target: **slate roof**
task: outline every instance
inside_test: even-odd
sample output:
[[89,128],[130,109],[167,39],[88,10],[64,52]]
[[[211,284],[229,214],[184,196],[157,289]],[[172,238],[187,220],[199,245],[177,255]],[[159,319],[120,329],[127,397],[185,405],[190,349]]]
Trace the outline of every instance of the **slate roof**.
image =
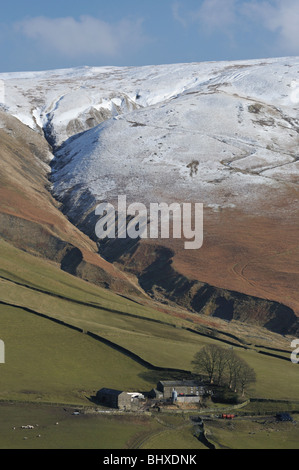
[[161,381],[160,383],[164,386],[173,387],[178,386],[176,387],[182,386],[193,387],[197,387],[201,384],[199,382],[195,381],[185,380],[181,380],[183,381]]
[[112,389],[104,388],[100,390],[99,389],[98,393],[103,393],[111,395],[118,396],[123,393],[125,392],[121,391]]

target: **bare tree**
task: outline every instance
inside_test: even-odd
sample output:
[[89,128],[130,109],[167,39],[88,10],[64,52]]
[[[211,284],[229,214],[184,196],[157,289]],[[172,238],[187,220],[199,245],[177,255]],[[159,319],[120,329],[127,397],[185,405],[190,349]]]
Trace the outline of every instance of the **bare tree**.
[[192,363],[196,372],[206,374],[211,384],[216,383],[221,386],[226,378],[228,387],[236,393],[239,388],[243,397],[248,386],[256,381],[256,376],[254,370],[232,350],[225,349],[215,345],[207,345],[194,355],[194,359]]
[[228,361],[230,357],[229,352],[227,349],[222,348],[218,347],[218,352],[216,364],[216,381],[218,385],[222,385],[224,377],[226,372],[227,366]]
[[217,379],[222,376],[224,367],[221,363],[220,357],[221,359],[222,350],[219,346],[213,345],[208,345],[203,348],[195,354],[194,359],[192,363],[194,366],[196,372],[203,373],[207,373],[210,383],[214,383],[215,379]]
[[256,376],[255,372],[245,361],[240,359],[240,367],[238,373],[238,382],[239,382],[242,395],[244,398],[245,392],[245,391],[251,383],[252,384],[256,382]]
[[227,352],[227,357],[226,368],[228,383],[228,387],[236,392],[237,388],[239,372],[241,368],[241,364],[240,359],[236,354],[234,351],[231,350]]

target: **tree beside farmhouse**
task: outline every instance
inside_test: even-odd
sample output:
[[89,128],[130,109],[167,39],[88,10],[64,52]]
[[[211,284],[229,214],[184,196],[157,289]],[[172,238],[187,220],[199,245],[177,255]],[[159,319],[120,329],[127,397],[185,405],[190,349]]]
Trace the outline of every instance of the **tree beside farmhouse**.
[[246,361],[241,358],[231,349],[226,349],[216,345],[209,345],[204,347],[196,353],[192,362],[195,372],[201,374],[206,375],[210,383],[219,386],[226,386],[231,390],[235,392],[240,392],[244,398],[244,396],[250,385],[256,382],[256,375],[254,370],[248,365]]

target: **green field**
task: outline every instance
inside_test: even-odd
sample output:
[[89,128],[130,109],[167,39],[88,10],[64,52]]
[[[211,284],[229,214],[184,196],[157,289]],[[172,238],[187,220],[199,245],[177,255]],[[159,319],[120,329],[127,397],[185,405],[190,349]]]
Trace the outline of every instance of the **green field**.
[[144,367],[122,354],[99,342],[85,335],[49,321],[30,314],[19,308],[1,306],[1,337],[5,340],[6,363],[1,365],[0,394],[0,399],[15,400],[89,404],[88,398],[102,387],[149,390],[153,384],[145,381],[142,377],[146,371]]
[[279,423],[272,419],[237,419],[233,422],[229,422],[221,420],[206,423],[207,438],[214,444],[217,449],[295,449],[299,449],[299,427],[297,423],[285,422]]
[[[157,418],[152,416],[125,414],[119,415],[85,414],[73,415],[74,408],[21,403],[17,404],[2,404],[0,406],[0,449],[130,449],[159,449],[163,450],[192,449],[204,450],[208,448],[194,436],[194,427],[188,418],[181,416],[176,416],[175,422],[168,421],[168,417]],[[216,419],[205,421],[205,430],[208,441],[218,449],[299,449],[299,427],[296,422],[292,423],[277,423],[274,419],[264,418],[238,418],[231,422]],[[21,429],[28,424],[33,425],[35,429]]]
[[[62,448],[71,449],[89,448],[100,449],[122,449],[130,447],[130,442],[139,438],[145,438],[149,434],[159,429],[159,425],[147,417],[118,417],[114,416],[108,417],[87,415],[72,416],[73,410],[47,406],[13,405],[0,405],[1,418],[0,425],[0,448],[43,449],[58,449]],[[29,424],[34,425],[34,430],[21,429],[21,427]]]
[[[204,445],[200,443],[194,435],[193,427],[189,419],[182,417],[176,417],[175,423],[167,418],[158,419],[154,417],[128,414],[120,415],[87,414],[73,415],[74,409],[68,407],[22,404],[0,404],[0,448],[11,449],[15,448],[26,449],[154,449],[205,449]],[[33,425],[35,429],[22,429],[22,426]]]
[[193,427],[189,426],[184,429],[174,430],[166,430],[156,434],[146,440],[146,442],[140,447],[143,449],[171,450],[176,449],[194,449],[207,450],[207,447],[202,444],[194,435]]

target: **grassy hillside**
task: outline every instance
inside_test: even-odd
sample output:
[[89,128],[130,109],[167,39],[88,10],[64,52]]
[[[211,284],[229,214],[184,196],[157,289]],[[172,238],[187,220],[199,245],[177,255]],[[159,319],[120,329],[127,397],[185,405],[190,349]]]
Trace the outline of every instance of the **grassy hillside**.
[[[84,396],[103,386],[130,389],[149,390],[163,374],[150,370],[118,351],[81,333],[52,322],[48,319],[39,317],[34,312],[65,322],[98,335],[134,353],[155,366],[178,369],[191,370],[191,362],[195,353],[206,344],[215,343],[226,346],[218,340],[187,331],[186,327],[193,327],[189,322],[119,296],[83,281],[59,270],[55,264],[47,262],[16,249],[5,242],[1,242],[0,292],[1,300],[15,307],[0,305],[0,337],[5,341],[7,361],[1,372],[1,399],[8,398],[62,402],[68,403],[88,401]],[[251,392],[253,396],[280,399],[299,399],[298,366],[288,361],[259,354],[255,348],[246,350],[235,347],[236,352],[255,369],[257,376],[256,388]]]
[[20,308],[2,306],[0,310],[1,325],[0,329],[2,337],[5,343],[6,363],[1,365],[0,400],[17,400],[42,402],[90,404],[87,400],[97,392],[101,387],[122,388],[130,390],[151,388],[151,384],[142,379],[142,375],[147,371],[144,367],[122,354],[87,336],[54,323],[46,319],[34,316]]

